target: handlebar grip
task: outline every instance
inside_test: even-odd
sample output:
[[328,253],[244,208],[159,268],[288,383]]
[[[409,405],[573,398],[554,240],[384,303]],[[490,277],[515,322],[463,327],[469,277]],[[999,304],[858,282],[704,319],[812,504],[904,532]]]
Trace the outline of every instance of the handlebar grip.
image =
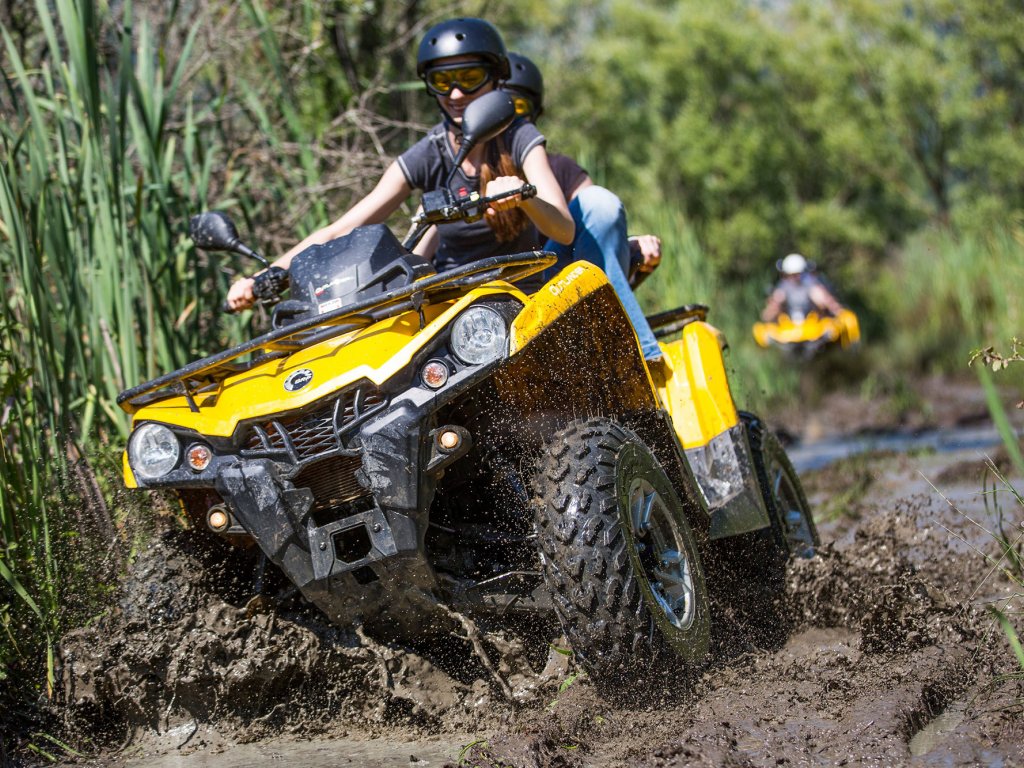
[[255,298],[261,300],[274,298],[288,288],[289,282],[288,271],[279,267],[271,266],[265,271],[253,276],[253,293]]
[[[253,295],[255,301],[264,301],[275,298],[289,287],[289,274],[287,270],[272,265],[265,271],[253,276]],[[231,313],[235,312],[225,300],[219,308],[222,313]]]

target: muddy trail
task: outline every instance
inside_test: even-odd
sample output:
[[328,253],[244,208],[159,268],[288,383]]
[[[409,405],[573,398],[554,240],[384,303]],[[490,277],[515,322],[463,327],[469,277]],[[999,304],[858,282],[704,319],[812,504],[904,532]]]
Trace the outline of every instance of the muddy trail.
[[[360,628],[338,630],[298,603],[236,595],[231,570],[206,548],[165,548],[159,540],[142,556],[108,616],[63,639],[64,731],[86,756],[70,763],[115,766],[355,765],[368,766],[448,765],[511,766],[1024,765],[1024,688],[1008,642],[988,609],[994,605],[1019,612],[1020,586],[994,564],[1000,523],[1011,540],[1021,535],[1024,513],[988,466],[1009,469],[1001,449],[973,450],[854,455],[803,475],[824,544],[813,559],[797,561],[789,569],[786,604],[771,611],[784,618],[785,633],[736,623],[734,599],[720,594],[714,602],[714,650],[706,666],[690,677],[672,676],[656,688],[601,695],[576,669],[555,627],[498,630],[465,620],[412,647],[387,642]],[[834,407],[828,429],[851,433],[875,428],[863,407],[845,420]],[[792,434],[806,433],[806,425],[783,414],[777,427]],[[958,411],[965,424],[980,420],[973,399]]]

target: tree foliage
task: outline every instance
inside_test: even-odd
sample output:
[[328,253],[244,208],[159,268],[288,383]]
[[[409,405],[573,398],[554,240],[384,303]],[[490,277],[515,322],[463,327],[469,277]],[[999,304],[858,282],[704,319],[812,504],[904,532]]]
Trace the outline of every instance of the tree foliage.
[[678,205],[699,232],[711,255],[735,280],[791,249],[805,250],[828,264],[858,258],[871,262],[928,221],[973,228],[992,226],[1022,208],[1024,138],[1021,134],[1023,13],[1011,3],[882,0],[768,5],[732,0],[712,4],[614,1],[601,14],[589,43],[552,78],[548,130],[561,148],[599,159],[608,182],[633,204],[634,218],[643,219],[645,208],[666,200]]

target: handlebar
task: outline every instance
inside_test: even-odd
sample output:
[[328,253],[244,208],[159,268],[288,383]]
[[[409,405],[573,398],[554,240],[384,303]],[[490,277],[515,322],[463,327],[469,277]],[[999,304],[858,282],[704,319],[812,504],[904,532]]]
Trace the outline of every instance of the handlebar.
[[[403,244],[410,251],[433,224],[460,221],[473,222],[482,218],[488,206],[492,203],[518,195],[524,200],[537,196],[537,187],[525,182],[521,187],[489,196],[482,196],[475,192],[460,198],[455,198],[447,188],[425,193],[423,197],[423,210],[412,219],[415,229]],[[253,294],[256,301],[267,301],[275,298],[288,288],[289,282],[288,270],[272,266],[253,277]],[[221,312],[228,313],[234,312],[225,300],[220,307]]]
[[527,183],[518,188],[490,196],[481,196],[475,192],[463,197],[453,199],[448,191],[443,189],[423,194],[423,210],[413,218],[413,224],[434,224],[461,220],[473,221],[483,216],[484,209],[493,202],[519,195],[525,200],[536,196],[537,190],[534,185]]
[[445,188],[425,193],[422,200],[422,211],[411,220],[415,228],[403,244],[409,250],[413,249],[431,225],[458,221],[473,222],[482,218],[487,208],[491,203],[518,195],[525,200],[536,196],[537,190],[533,184],[525,183],[519,188],[489,196],[481,196],[477,191],[460,198],[454,198],[449,190]]

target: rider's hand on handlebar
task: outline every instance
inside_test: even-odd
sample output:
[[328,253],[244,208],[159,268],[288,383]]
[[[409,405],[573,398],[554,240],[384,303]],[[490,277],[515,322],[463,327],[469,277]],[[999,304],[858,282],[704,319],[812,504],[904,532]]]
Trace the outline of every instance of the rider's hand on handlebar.
[[[483,196],[488,197],[520,189],[527,183],[517,176],[500,176],[487,183]],[[512,209],[520,206],[523,200],[522,195],[516,194],[503,199],[491,202],[486,212],[489,215],[493,215],[499,211]]]
[[237,312],[252,306],[255,300],[253,288],[255,282],[252,277],[242,277],[233,283],[229,290],[225,303],[231,312]]

